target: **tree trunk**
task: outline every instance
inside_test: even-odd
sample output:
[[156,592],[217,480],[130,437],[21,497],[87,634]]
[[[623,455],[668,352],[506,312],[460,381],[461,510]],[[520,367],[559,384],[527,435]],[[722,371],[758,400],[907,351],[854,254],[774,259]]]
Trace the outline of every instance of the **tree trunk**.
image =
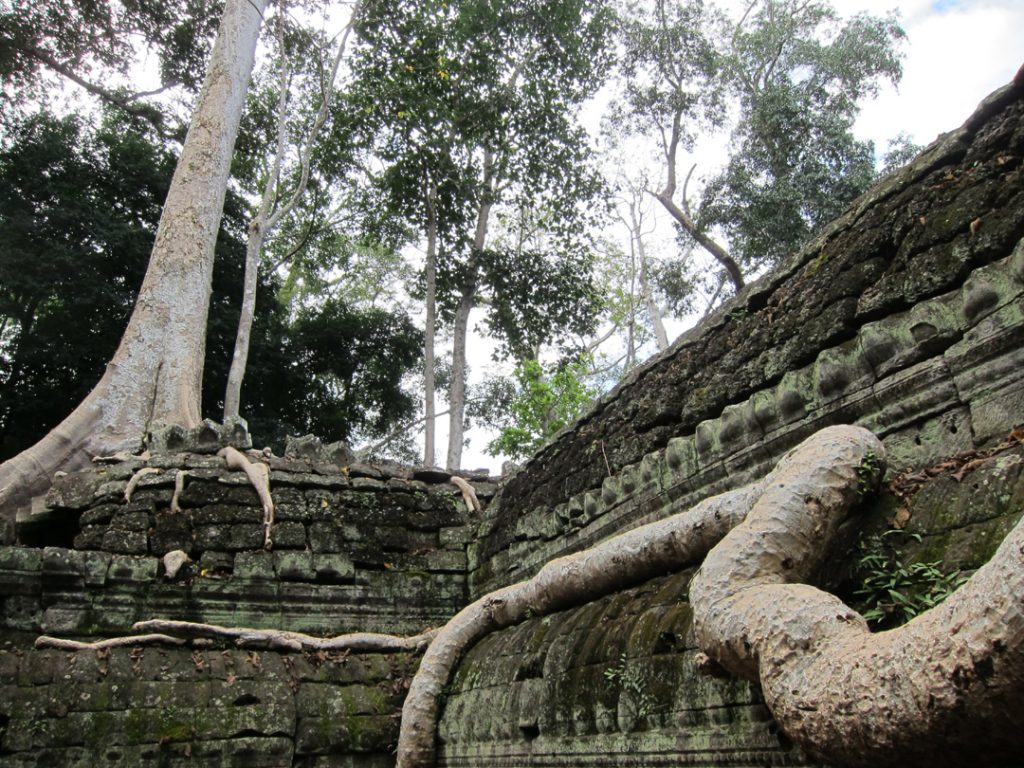
[[1019,762],[1019,719],[1024,673],[1024,523],[1015,526],[993,557],[947,600],[898,629],[872,634],[863,618],[834,596],[799,582],[815,571],[827,550],[829,536],[834,533],[864,484],[855,457],[866,449],[880,454],[880,446],[865,446],[849,427],[831,429],[835,443],[846,440],[854,461],[825,467],[815,453],[804,451],[800,464],[766,491],[742,524],[732,531],[708,557],[690,587],[697,643],[717,662],[736,675],[760,682],[768,705],[782,732],[809,753],[829,765],[861,766],[999,765]]
[[474,250],[462,289],[459,303],[456,310],[453,329],[453,348],[451,380],[449,391],[449,439],[446,463],[446,467],[451,473],[460,469],[464,437],[464,425],[467,358],[466,351],[469,315],[474,305],[478,281],[477,254]]
[[[246,371],[252,327],[254,320],[259,263],[263,245],[270,233],[295,207],[305,192],[309,179],[312,149],[318,135],[327,119],[333,98],[333,88],[353,22],[349,22],[332,62],[329,77],[323,88],[323,99],[300,155],[300,179],[287,201],[275,210],[287,140],[288,88],[289,71],[285,48],[283,16],[286,12],[286,4],[281,2],[278,11],[278,47],[281,57],[278,86],[279,90],[276,145],[268,181],[263,191],[259,210],[249,225],[244,278],[243,299],[234,349],[225,392],[224,419],[239,416],[241,387]],[[359,12],[357,7],[352,16]]]
[[[287,135],[288,87],[288,68],[283,36],[283,21],[279,16],[277,25],[279,54],[281,58],[278,81],[277,130],[274,153],[268,178],[264,187],[257,212],[248,225],[245,263],[243,281],[243,297],[235,343],[225,391],[223,420],[239,416],[241,386],[246,371],[252,326],[254,319],[260,255],[270,227],[269,218],[277,196]],[[278,12],[283,14],[286,6],[282,3]]]
[[683,229],[688,233],[709,253],[724,267],[736,291],[739,292],[744,286],[742,272],[738,265],[728,252],[712,238],[700,230],[690,216],[683,210],[677,206],[670,196],[663,192],[654,195],[655,197]]
[[446,467],[449,471],[457,471],[461,464],[464,437],[466,350],[469,317],[475,301],[479,277],[479,259],[485,245],[492,205],[490,198],[490,159],[485,161],[485,177],[487,190],[479,208],[473,247],[454,320],[453,333],[453,352],[449,404],[449,440]]
[[435,466],[436,458],[435,438],[436,428],[435,383],[436,292],[437,252],[437,217],[431,191],[428,202],[427,248],[425,270],[425,297],[426,311],[424,341],[424,464],[427,468]]
[[97,453],[138,448],[150,423],[174,423],[189,427],[199,423],[202,373],[214,251],[238,125],[245,102],[265,0],[227,0],[205,80],[163,210],[147,272],[122,341],[100,382],[73,412],[38,443],[0,466],[0,508],[7,516],[49,487],[55,470],[81,468]]
[[639,261],[639,268],[638,277],[642,296],[655,333],[658,350],[663,351],[668,348],[668,339],[661,312],[654,298],[653,290],[648,277],[648,262],[645,245],[643,240],[642,223],[636,213],[636,197],[630,206],[631,226],[633,238],[636,244],[636,249]]

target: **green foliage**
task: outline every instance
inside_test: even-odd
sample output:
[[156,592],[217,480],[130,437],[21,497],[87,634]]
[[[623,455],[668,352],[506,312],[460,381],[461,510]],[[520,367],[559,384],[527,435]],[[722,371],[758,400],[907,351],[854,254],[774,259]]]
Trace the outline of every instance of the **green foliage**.
[[288,375],[294,389],[305,390],[301,399],[290,401],[290,422],[299,427],[298,432],[311,432],[333,440],[383,435],[391,425],[415,412],[415,402],[402,387],[402,379],[421,359],[422,335],[407,316],[377,308],[356,308],[333,298],[315,309],[302,311],[289,330],[290,360]]
[[[57,73],[87,82],[114,95],[107,103],[121,105],[132,115],[145,117],[159,126],[164,119],[157,107],[135,102],[127,91],[109,90],[107,84],[112,73],[127,77],[142,46],[156,58],[164,86],[180,85],[193,92],[199,89],[222,4],[214,0],[186,0],[182,2],[165,2],[161,0],[124,0],[120,2],[96,2],[92,0],[15,0],[0,7],[0,80],[7,105],[25,106],[45,96]],[[13,116],[5,111],[4,118]]]
[[[620,5],[620,38],[623,48],[620,93],[606,124],[615,141],[638,135],[662,149],[663,178],[703,233],[725,233],[731,255],[746,271],[771,263],[801,245],[812,232],[835,217],[876,178],[873,145],[855,139],[851,130],[862,100],[873,95],[885,79],[896,83],[901,75],[899,46],[905,36],[895,18],[859,14],[843,21],[828,1],[760,0],[745,5],[742,19],[729,18],[710,3],[656,0],[652,3],[624,0]],[[679,153],[692,150],[698,137],[731,125],[732,138],[726,167],[699,190],[683,188]],[[698,241],[681,226],[679,238],[684,254]]]
[[957,570],[947,573],[943,572],[940,562],[917,562],[905,563],[905,557],[894,539],[903,536],[919,542],[921,537],[917,534],[908,534],[898,530],[889,530],[882,534],[870,537],[859,544],[856,575],[860,585],[853,593],[858,600],[857,609],[871,625],[878,629],[888,629],[905,623],[919,614],[939,604],[968,579]]
[[7,147],[0,152],[0,432],[3,441],[0,457],[6,458],[32,443],[68,413],[100,377],[123,332],[146,267],[156,224],[174,165],[174,157],[116,119],[109,118],[93,133],[74,117],[59,119],[42,112],[13,126]]
[[863,497],[875,491],[882,475],[882,462],[878,455],[869,451],[864,457],[856,469],[858,496]]
[[604,678],[611,683],[619,685],[624,693],[629,695],[633,703],[634,713],[637,718],[643,718],[648,717],[656,713],[657,707],[655,700],[647,689],[646,682],[639,666],[630,666],[626,654],[621,654],[618,665],[604,669]]
[[862,101],[876,93],[882,80],[899,81],[901,70],[898,44],[906,37],[895,18],[858,14],[843,22],[829,3],[788,0],[764,0],[733,29],[721,70],[729,91],[740,98],[740,114],[733,135],[733,149],[726,170],[707,186],[701,224],[706,227],[717,225],[726,230],[735,255],[748,265],[775,261],[801,245],[811,233],[839,215],[854,198],[866,189],[876,177],[873,145],[855,139],[851,131]]
[[499,436],[488,445],[487,452],[491,456],[505,455],[518,460],[525,460],[559,430],[579,417],[592,401],[595,395],[582,381],[588,369],[584,361],[573,361],[547,369],[536,360],[527,360],[515,371],[515,388],[507,402],[506,423]]
[[[121,337],[145,271],[176,157],[117,117],[110,117],[94,132],[72,117],[59,119],[41,112],[17,124],[0,156],[0,460],[34,443],[78,404],[100,378]],[[299,312],[295,322],[275,299],[278,286],[264,276],[258,287],[258,302],[265,310],[256,316],[245,395],[246,415],[257,439],[278,442],[287,433],[316,432],[327,441],[377,434],[416,409],[402,386],[403,378],[419,359],[421,336],[402,311],[347,304],[337,299]],[[223,411],[219,399],[232,353],[239,314],[247,212],[243,200],[229,192],[217,248],[207,331],[203,413],[216,417]]]
[[[478,292],[487,313],[486,328],[503,343],[505,352],[518,355],[560,330],[567,332],[592,322],[593,299],[585,231],[594,209],[585,205],[600,191],[600,179],[592,167],[585,131],[574,120],[579,104],[597,88],[607,61],[608,12],[605,4],[568,0],[482,2],[466,0],[448,3],[436,0],[424,3],[367,3],[359,29],[361,44],[353,61],[355,76],[353,98],[373,127],[374,151],[386,165],[377,180],[387,209],[422,234],[433,222],[438,232],[438,307],[442,321],[450,322],[464,290]],[[543,222],[543,244],[502,242],[474,251],[477,216],[491,206]]]

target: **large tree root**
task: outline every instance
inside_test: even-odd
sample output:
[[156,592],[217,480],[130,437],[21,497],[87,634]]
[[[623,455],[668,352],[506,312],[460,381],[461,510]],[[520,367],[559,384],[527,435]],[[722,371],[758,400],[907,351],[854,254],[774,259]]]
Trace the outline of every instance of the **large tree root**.
[[132,628],[147,634],[109,638],[89,643],[44,636],[35,639],[35,647],[75,650],[159,644],[182,645],[196,639],[228,639],[238,647],[267,649],[296,652],[303,651],[344,651],[367,653],[421,652],[437,633],[434,629],[409,638],[375,633],[354,633],[324,638],[291,631],[224,627],[216,625],[183,621],[155,619],[135,623]]
[[895,630],[871,635],[863,618],[835,597],[801,583],[819,564],[828,539],[854,500],[859,482],[852,460],[869,449],[864,436],[849,428],[827,430],[827,440],[852,459],[836,465],[821,462],[813,451],[805,451],[763,494],[746,519],[709,555],[690,587],[697,640],[713,659],[736,674],[761,683],[768,704],[782,731],[810,754],[836,766],[959,766],[1018,763],[1021,749],[1020,711],[1024,682],[1024,525],[1016,526],[989,562],[942,604]]
[[632,530],[585,551],[550,561],[532,579],[492,592],[463,609],[439,631],[424,656],[404,703],[398,750],[397,768],[425,768],[434,764],[438,699],[456,664],[468,648],[489,633],[520,622],[530,616],[542,615],[586,602],[696,562],[746,515],[769,478],[764,481],[708,499],[685,512]]
[[270,489],[270,471],[268,466],[260,462],[252,462],[242,453],[230,445],[218,451],[217,455],[224,459],[228,468],[243,471],[256,491],[262,505],[264,516],[264,549],[270,550],[273,545],[271,532],[274,520],[274,505]]
[[[530,616],[542,615],[585,602],[698,562],[735,527],[762,498],[783,493],[793,479],[815,468],[814,482],[832,481],[854,478],[852,496],[875,483],[881,472],[882,445],[868,432],[853,427],[820,431],[784,457],[775,469],[760,482],[704,500],[691,509],[616,536],[588,550],[551,561],[531,579],[488,594],[458,613],[438,634],[424,656],[404,704],[396,768],[428,768],[434,765],[438,699],[456,664],[468,648],[490,632],[520,622]],[[809,546],[822,547],[816,531],[807,536]],[[787,563],[784,547],[779,559]],[[877,460],[864,460],[872,452]],[[808,493],[817,486],[807,484]]]

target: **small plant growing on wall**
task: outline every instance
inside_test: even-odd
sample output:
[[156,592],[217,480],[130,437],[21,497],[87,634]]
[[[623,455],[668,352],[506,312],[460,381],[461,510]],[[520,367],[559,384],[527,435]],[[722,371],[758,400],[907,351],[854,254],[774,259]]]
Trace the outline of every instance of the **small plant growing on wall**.
[[857,608],[874,629],[889,629],[905,623],[921,613],[939,604],[968,579],[958,569],[948,573],[943,572],[940,561],[906,563],[900,544],[905,538],[920,542],[920,535],[899,530],[889,530],[880,535],[873,535],[860,543],[856,571],[860,585],[853,593],[859,601]]
[[656,713],[656,704],[654,698],[648,690],[642,670],[637,666],[629,665],[626,655],[622,653],[618,665],[609,668],[604,671],[605,678],[611,683],[619,685],[623,696],[631,707],[634,724]]

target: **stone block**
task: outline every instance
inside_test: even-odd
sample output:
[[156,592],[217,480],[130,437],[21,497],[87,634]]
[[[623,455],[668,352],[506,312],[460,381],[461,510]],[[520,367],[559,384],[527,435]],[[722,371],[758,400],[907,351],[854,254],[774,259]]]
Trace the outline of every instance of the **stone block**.
[[273,555],[275,571],[280,579],[289,581],[312,582],[316,580],[316,574],[313,564],[313,554],[307,551],[287,552],[275,551]]
[[108,581],[136,582],[152,582],[157,578],[159,560],[154,557],[135,557],[115,555],[111,557],[107,575]]
[[258,524],[236,524],[229,527],[227,538],[226,549],[233,551],[259,549],[263,547],[265,536],[262,521]]
[[225,526],[237,523],[261,523],[263,519],[263,513],[261,508],[256,506],[244,506],[233,504],[216,503],[197,508],[189,512],[193,524],[197,526],[212,525]]
[[467,526],[454,526],[441,528],[438,532],[439,545],[448,549],[464,549],[470,542],[474,540],[475,534],[474,526],[465,525]]
[[152,454],[171,454],[185,452],[203,454],[212,454],[229,445],[241,450],[248,450],[252,445],[245,420],[234,416],[221,424],[206,420],[195,428],[188,429],[175,425],[153,425],[147,436],[147,446]]
[[235,557],[232,578],[244,581],[261,581],[270,580],[275,578],[274,560],[272,552],[260,551],[254,552],[239,552]]
[[274,548],[279,549],[305,549],[307,545],[306,538],[306,527],[300,522],[292,521],[274,522],[271,534]]
[[79,523],[83,526],[99,525],[109,523],[116,513],[122,510],[123,505],[110,503],[112,504],[102,504],[94,506],[83,512],[79,519]]
[[154,520],[154,525],[149,537],[151,554],[161,556],[171,551],[180,550],[190,554],[193,547],[193,537],[190,518],[188,513],[164,511],[155,513]]
[[28,573],[33,573],[41,571],[43,566],[43,550],[32,548],[13,546],[2,546],[0,550],[0,571],[4,571]]

